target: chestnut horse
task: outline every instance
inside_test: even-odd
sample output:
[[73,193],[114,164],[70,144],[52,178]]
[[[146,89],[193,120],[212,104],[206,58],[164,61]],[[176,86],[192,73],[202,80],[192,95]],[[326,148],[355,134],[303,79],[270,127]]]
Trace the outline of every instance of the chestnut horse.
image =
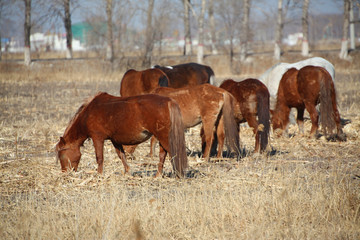
[[173,168],[177,176],[183,176],[184,170],[187,166],[187,159],[184,132],[184,127],[182,121],[180,108],[174,100],[166,97],[150,94],[131,97],[116,97],[102,92],[80,107],[66,129],[64,135],[60,139],[56,146],[57,156],[60,160],[62,172],[72,168],[76,171],[81,157],[80,147],[86,139],[91,138],[93,142],[95,150],[99,173],[103,173],[103,152],[104,140],[110,139],[125,168],[125,173],[129,172],[129,167],[126,161],[123,145],[136,144],[142,143],[148,139],[153,135],[160,141],[160,162],[158,166],[157,176],[161,175],[167,152],[172,156],[172,162]]
[[[220,87],[231,93],[237,101],[237,106],[238,108],[235,112],[241,113],[236,115],[236,120],[238,124],[246,122],[252,127],[255,135],[255,152],[264,151],[266,148],[268,143],[270,124],[270,116],[269,101],[270,95],[266,86],[261,82],[259,80],[250,78],[236,83],[233,79],[224,80]],[[221,157],[224,139],[223,128],[219,126],[217,133],[217,137],[219,145],[218,150],[218,157]]]
[[272,110],[275,108],[277,93],[279,87],[280,81],[285,72],[291,68],[300,69],[305,66],[316,66],[325,68],[331,76],[333,81],[335,81],[335,69],[332,63],[323,58],[319,57],[314,57],[293,63],[279,63],[273,66],[264,72],[258,79],[265,84],[269,91],[270,95],[270,107]]
[[163,66],[155,65],[153,69],[160,69],[166,74],[169,79],[169,87],[174,88],[179,88],[187,86],[191,86],[203,84],[205,83],[214,84],[214,73],[210,66],[203,65],[196,63],[187,63],[171,66]]
[[297,122],[300,132],[303,132],[304,111],[305,109],[309,112],[312,123],[310,134],[313,137],[317,132],[319,115],[315,107],[319,102],[320,104],[321,124],[325,135],[326,136],[336,128],[339,139],[342,137],[342,131],[340,121],[340,116],[337,108],[335,87],[331,76],[325,68],[314,66],[307,66],[298,70],[294,68],[289,69],[283,76],[280,82],[277,97],[276,107],[273,113],[272,118],[273,129],[275,130],[279,128],[284,130],[288,127],[290,109],[293,107],[297,109]]
[[133,69],[129,69],[124,75],[121,81],[120,86],[120,96],[125,97],[139,95],[149,93],[156,88],[160,86],[166,87],[169,83],[168,76],[167,78],[166,74],[159,69],[149,69],[141,71],[137,71]]
[[[212,144],[215,131],[220,121],[222,121],[225,129],[225,135],[228,144],[232,150],[239,154],[240,153],[239,142],[238,126],[235,121],[233,109],[236,101],[227,91],[209,84],[204,84],[196,86],[192,86],[176,89],[161,87],[154,90],[154,93],[174,99],[180,106],[184,126],[187,128],[193,127],[201,123],[204,130],[204,137],[206,144],[203,156],[208,162],[210,158],[210,148]],[[153,137],[150,145],[153,146],[155,140]],[[152,146],[151,148],[150,156],[152,152]]]

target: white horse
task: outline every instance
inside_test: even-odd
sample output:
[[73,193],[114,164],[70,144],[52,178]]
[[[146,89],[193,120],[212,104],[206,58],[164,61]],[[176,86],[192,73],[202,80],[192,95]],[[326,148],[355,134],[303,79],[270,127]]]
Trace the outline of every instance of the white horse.
[[315,57],[294,63],[279,63],[266,70],[265,73],[260,76],[258,79],[266,85],[269,91],[270,95],[270,109],[274,110],[276,104],[277,94],[280,81],[283,75],[288,69],[293,68],[299,69],[305,66],[311,65],[315,66],[319,66],[324,68],[328,71],[331,76],[333,81],[335,81],[335,70],[333,64],[323,58],[319,57]]

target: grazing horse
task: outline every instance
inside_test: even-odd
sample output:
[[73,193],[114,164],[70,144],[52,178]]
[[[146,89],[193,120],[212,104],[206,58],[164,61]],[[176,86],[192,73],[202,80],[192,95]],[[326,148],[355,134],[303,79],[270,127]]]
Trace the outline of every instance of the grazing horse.
[[141,71],[137,71],[133,69],[129,69],[124,75],[121,81],[120,86],[120,96],[125,97],[139,95],[149,93],[156,88],[160,86],[167,87],[169,80],[165,73],[158,69],[149,69]]
[[153,69],[160,69],[168,76],[169,80],[169,87],[174,88],[179,88],[187,86],[191,86],[203,84],[205,83],[214,84],[214,78],[215,78],[213,70],[209,66],[203,65],[196,63],[187,63],[171,66],[163,66],[155,65]]
[[173,168],[177,176],[183,176],[184,170],[187,166],[187,161],[184,132],[180,109],[177,103],[173,100],[166,97],[150,94],[131,97],[116,97],[102,92],[80,107],[66,129],[64,135],[60,139],[56,146],[57,156],[60,160],[62,172],[72,168],[76,171],[81,157],[80,147],[86,139],[91,138],[93,142],[95,150],[99,173],[103,173],[103,152],[104,140],[110,139],[125,168],[125,173],[129,172],[129,167],[126,161],[123,145],[143,143],[153,135],[160,141],[160,161],[156,176],[160,176],[162,171],[167,152],[171,152]]
[[[238,124],[246,122],[252,127],[255,135],[255,152],[264,151],[266,148],[268,143],[270,124],[269,99],[269,92],[265,85],[258,80],[250,78],[236,83],[233,79],[224,80],[220,87],[231,93],[237,101],[238,110],[234,111],[241,114],[236,114],[236,120]],[[219,145],[217,157],[221,157],[224,139],[223,128],[219,126],[217,133],[217,137]]]
[[305,108],[309,112],[312,123],[310,134],[313,137],[317,132],[319,115],[315,107],[319,102],[320,104],[321,124],[325,135],[331,134],[336,127],[338,136],[337,137],[341,140],[343,136],[340,122],[340,116],[337,108],[335,87],[331,76],[325,68],[314,66],[307,66],[298,70],[294,68],[289,69],[283,76],[280,82],[277,98],[276,107],[273,112],[272,119],[273,129],[276,130],[278,128],[285,130],[288,126],[290,109],[293,107],[297,109],[297,121],[300,132],[303,132],[303,117]]
[[275,108],[276,99],[280,81],[285,72],[291,68],[295,68],[299,70],[301,68],[309,65],[322,67],[326,69],[330,74],[333,81],[335,81],[335,70],[333,64],[323,58],[319,57],[315,57],[307,59],[298,62],[292,63],[279,63],[273,66],[267,70],[259,78],[260,81],[263,82],[268,89],[270,94],[270,108],[273,109]]
[[[212,144],[214,134],[219,122],[222,121],[225,129],[225,137],[230,148],[238,153],[240,152],[239,145],[239,141],[238,126],[235,121],[233,109],[236,101],[227,91],[209,84],[204,84],[202,85],[185,87],[179,89],[175,89],[163,87],[157,88],[154,93],[174,99],[180,106],[184,126],[187,128],[193,127],[201,123],[204,130],[204,140],[206,143],[206,147],[203,156],[208,162],[210,158],[210,148]],[[154,137],[151,142],[151,147],[154,142]]]

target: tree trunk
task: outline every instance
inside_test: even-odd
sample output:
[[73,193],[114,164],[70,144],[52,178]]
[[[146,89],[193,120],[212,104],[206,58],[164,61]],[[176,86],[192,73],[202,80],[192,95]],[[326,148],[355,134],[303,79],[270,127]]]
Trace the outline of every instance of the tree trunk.
[[302,56],[307,56],[309,55],[309,51],[308,34],[308,11],[309,1],[311,0],[304,0],[302,12],[302,29],[303,33],[302,48]]
[[1,37],[1,32],[0,34],[0,62],[2,59],[2,53],[1,48],[2,50]]
[[249,22],[250,4],[250,0],[244,0],[244,4],[243,8],[244,12],[242,24],[241,44],[240,55],[240,59],[241,61],[245,61],[246,57],[247,57],[249,33]]
[[114,51],[113,36],[113,32],[112,15],[112,11],[113,7],[112,0],[107,0],[106,5],[107,23],[107,42],[106,55],[106,59],[110,61],[111,62],[113,62],[114,58]]
[[355,50],[355,34],[354,13],[354,9],[352,8],[354,8],[353,4],[354,6],[353,0],[350,0],[350,10],[349,14],[350,28],[350,49]]
[[145,49],[145,54],[143,60],[142,66],[145,68],[150,67],[151,63],[151,59],[153,47],[153,35],[152,20],[152,16],[154,4],[154,0],[149,0],[149,2],[147,14],[147,21]]
[[339,56],[342,59],[347,59],[348,57],[348,42],[349,24],[349,18],[350,4],[350,0],[344,0],[344,9],[343,28],[343,33],[341,46],[341,50]]
[[283,26],[282,15],[282,0],[278,0],[278,9],[277,24],[275,36],[275,40],[274,57],[275,59],[280,60],[281,53],[281,49],[282,31]]
[[66,43],[67,45],[66,58],[70,59],[73,58],[72,45],[72,38],[71,21],[70,4],[70,0],[64,0],[64,25],[66,32]]
[[25,6],[25,13],[24,32],[24,64],[27,66],[29,66],[31,62],[31,46],[30,41],[31,23],[31,0],[24,0]]
[[191,55],[192,53],[191,32],[190,29],[190,18],[189,20],[190,14],[189,15],[190,9],[190,0],[183,0],[184,6],[184,24],[185,36],[184,55]]
[[212,54],[216,54],[218,53],[216,47],[216,29],[214,13],[214,7],[213,0],[210,0],[209,3],[209,8],[208,10],[210,26],[211,38],[211,48]]
[[197,57],[197,61],[200,65],[201,64],[203,63],[204,51],[204,19],[206,4],[206,0],[202,0],[201,11],[198,21],[198,44]]

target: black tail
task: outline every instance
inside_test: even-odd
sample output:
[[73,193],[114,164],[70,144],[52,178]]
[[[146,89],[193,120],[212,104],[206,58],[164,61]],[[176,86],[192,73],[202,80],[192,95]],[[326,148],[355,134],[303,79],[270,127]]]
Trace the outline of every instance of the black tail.
[[320,112],[321,116],[320,119],[322,127],[324,131],[324,135],[326,136],[329,134],[331,134],[336,127],[335,119],[334,118],[335,116],[334,105],[336,109],[336,98],[334,86],[331,79],[330,75],[326,72],[326,74],[321,76],[320,85]]
[[269,92],[264,90],[258,91],[257,94],[257,104],[258,122],[257,137],[259,138],[260,146],[260,151],[265,151],[268,144],[270,125],[270,99]]
[[171,127],[169,137],[170,153],[173,160],[172,160],[174,170],[177,176],[182,177],[184,176],[184,171],[188,166],[188,161],[186,151],[185,137],[184,130],[185,129],[183,124],[182,119],[181,111],[179,107],[175,102],[171,101],[169,104],[169,108],[171,123]]

